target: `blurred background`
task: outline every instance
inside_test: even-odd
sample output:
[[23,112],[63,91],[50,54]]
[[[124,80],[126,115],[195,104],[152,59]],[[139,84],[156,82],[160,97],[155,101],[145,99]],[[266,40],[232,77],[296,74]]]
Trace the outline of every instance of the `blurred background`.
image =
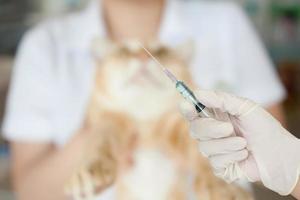
[[[286,89],[288,93],[288,97],[284,103],[284,107],[287,117],[288,129],[300,136],[300,0],[236,0],[237,3],[241,4],[253,22],[265,44]],[[80,9],[87,3],[87,0],[0,0],[0,127],[5,107],[5,101],[9,83],[15,52],[21,37],[26,30],[42,20],[49,17]],[[9,150],[5,141],[0,138],[0,199],[6,200],[13,199],[10,190],[8,174],[9,162]],[[259,199],[281,199],[273,194],[257,187],[256,191]],[[290,198],[281,198],[285,200]]]

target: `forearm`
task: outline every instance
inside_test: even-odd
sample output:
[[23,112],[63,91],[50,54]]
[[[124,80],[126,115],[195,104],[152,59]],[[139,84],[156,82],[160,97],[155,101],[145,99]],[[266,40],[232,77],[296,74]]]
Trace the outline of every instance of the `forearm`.
[[41,199],[46,200],[50,200],[54,199],[58,200],[62,199],[66,199],[63,193],[64,184],[79,163],[82,153],[84,149],[84,140],[75,138],[71,142],[62,149],[54,150],[50,152],[41,159],[29,166],[21,173],[15,177],[15,188],[17,195],[18,199],[23,200],[39,200]]
[[299,180],[297,185],[293,191],[292,194],[296,199],[300,200],[300,180]]

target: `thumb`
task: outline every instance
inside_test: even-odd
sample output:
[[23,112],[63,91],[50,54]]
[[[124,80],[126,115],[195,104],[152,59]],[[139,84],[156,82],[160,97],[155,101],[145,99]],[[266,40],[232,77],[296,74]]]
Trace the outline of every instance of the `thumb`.
[[240,116],[245,114],[246,113],[251,111],[256,105],[255,103],[247,99],[235,96],[227,93],[204,90],[200,90],[196,92],[195,93],[195,94],[199,101],[209,108],[219,109],[223,112],[226,112],[234,116]]

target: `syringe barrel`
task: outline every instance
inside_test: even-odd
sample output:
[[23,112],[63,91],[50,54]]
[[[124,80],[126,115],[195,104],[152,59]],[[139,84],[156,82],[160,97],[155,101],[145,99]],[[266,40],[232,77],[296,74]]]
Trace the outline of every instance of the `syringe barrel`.
[[178,81],[176,84],[176,88],[183,97],[188,101],[194,105],[196,109],[199,114],[199,116],[204,117],[211,117],[213,116],[211,111],[204,105],[200,102],[199,102],[194,94],[182,81]]

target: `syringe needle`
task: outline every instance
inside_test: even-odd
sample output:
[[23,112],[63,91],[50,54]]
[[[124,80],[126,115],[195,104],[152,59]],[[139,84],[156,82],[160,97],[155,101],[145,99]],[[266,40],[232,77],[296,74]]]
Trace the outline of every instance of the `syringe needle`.
[[172,81],[173,82],[175,83],[178,82],[177,78],[165,67],[149,52],[151,51],[149,51],[140,43],[139,43],[140,45],[153,60],[159,65],[162,70]]
[[176,90],[188,101],[194,105],[199,114],[200,115],[204,117],[208,117],[212,116],[210,111],[204,105],[198,101],[193,92],[193,91],[188,88],[182,81],[178,81],[176,77],[166,68],[144,47],[141,43],[139,43],[140,45],[155,62],[160,66],[162,70],[166,75],[166,76],[170,78],[173,83],[175,83],[176,87]]
[[146,52],[158,65],[162,68],[163,71],[165,68],[154,56],[149,52],[151,51],[148,51],[140,42],[139,44]]
[[166,75],[170,78],[172,82],[176,83],[179,81],[177,79],[168,69],[164,68],[163,70]]

